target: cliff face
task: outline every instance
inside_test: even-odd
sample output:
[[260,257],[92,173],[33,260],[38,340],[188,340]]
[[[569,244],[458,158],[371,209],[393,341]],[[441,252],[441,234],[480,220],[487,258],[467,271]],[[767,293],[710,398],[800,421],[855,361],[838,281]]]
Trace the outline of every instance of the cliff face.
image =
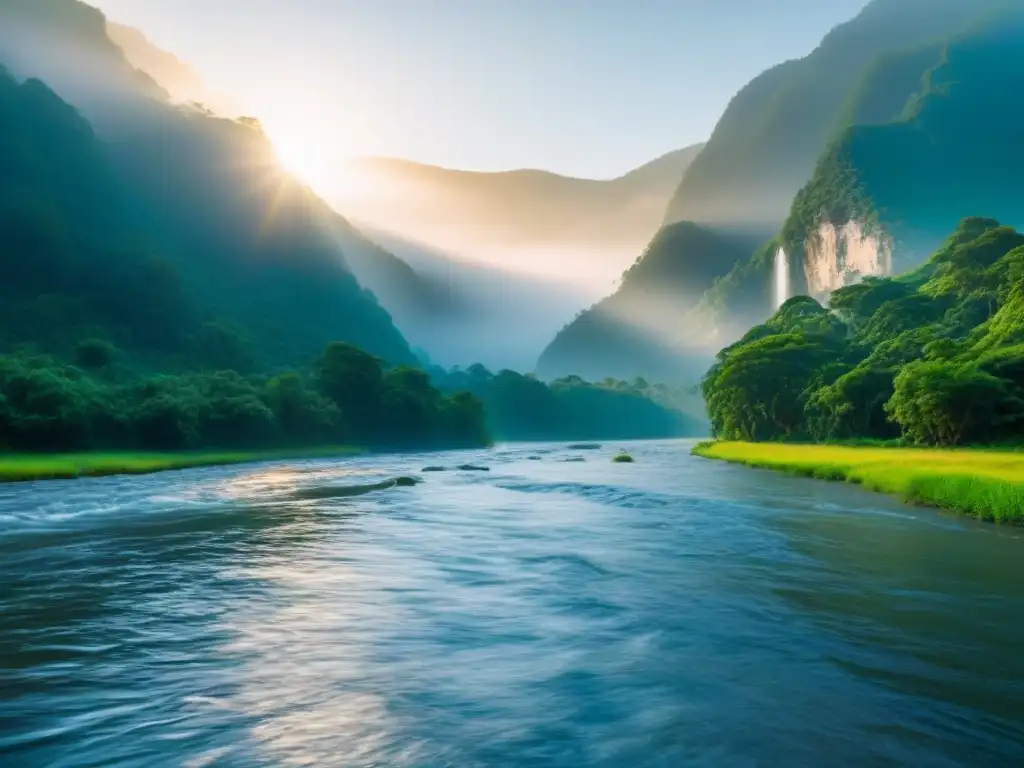
[[820,160],[810,183],[797,195],[782,235],[788,252],[795,253],[805,281],[805,292],[820,300],[867,275],[888,275],[918,267],[962,218],[988,216],[1015,227],[1024,225],[1024,192],[1018,182],[1024,172],[1024,151],[1018,137],[1024,106],[1013,96],[1024,76],[1024,8],[1008,3],[1002,11],[930,51],[935,59],[923,75],[920,91],[910,98],[900,118],[885,124],[854,126],[843,133]]
[[808,294],[820,301],[825,300],[833,291],[856,282],[866,276],[886,276],[892,274],[892,240],[887,234],[869,232],[861,221],[851,220],[839,226],[824,219],[805,241],[803,267]]
[[[695,347],[721,347],[770,315],[778,297],[775,253],[780,245],[787,255],[789,295],[806,292],[822,297],[867,275],[885,275],[917,264],[964,215],[1005,215],[978,203],[982,189],[988,206],[1000,163],[978,166],[970,184],[957,177],[954,187],[944,186],[946,147],[934,143],[933,136],[948,135],[950,122],[967,124],[962,136],[942,141],[956,147],[976,142],[985,129],[973,113],[992,112],[992,105],[962,108],[935,120],[924,130],[890,129],[891,121],[903,121],[927,86],[926,76],[942,63],[950,40],[987,18],[994,9],[1019,0],[871,0],[857,17],[831,31],[812,54],[767,70],[736,95],[718,123],[709,142],[687,170],[668,207],[663,232],[687,222],[715,235],[720,247],[712,251],[687,241],[671,248],[674,261],[683,268],[629,291],[635,298],[627,313],[608,314],[600,326],[592,325],[583,342],[570,326],[544,354],[541,369],[604,365],[616,357],[624,367],[639,365],[623,353],[626,325],[637,325],[634,307],[649,304],[668,292],[676,296],[675,311],[662,325],[680,329]],[[1021,100],[1001,96],[1002,112],[1011,112]],[[958,80],[943,78],[942,93],[959,90]],[[993,93],[984,83],[971,89],[978,95]],[[641,259],[657,258],[663,249],[651,248]],[[918,176],[943,180],[934,185],[919,183]],[[912,215],[911,206],[928,211],[927,216]],[[1017,151],[1000,141],[1001,153]],[[998,73],[1002,60],[985,69]],[[748,242],[742,249],[733,245],[739,238]],[[678,360],[677,348],[666,353]]]
[[[733,98],[706,146],[681,181],[667,209],[665,224],[685,220],[718,227],[733,227],[742,222],[774,230],[786,218],[789,201],[810,178],[818,158],[838,131],[852,123],[884,122],[897,117],[910,92],[919,87],[921,71],[915,49],[952,35],[984,15],[1005,0],[872,0],[857,17],[833,29],[810,55],[775,66],[752,81]],[[870,99],[860,90],[865,81],[875,79],[873,93]],[[893,58],[879,68],[879,57]]]

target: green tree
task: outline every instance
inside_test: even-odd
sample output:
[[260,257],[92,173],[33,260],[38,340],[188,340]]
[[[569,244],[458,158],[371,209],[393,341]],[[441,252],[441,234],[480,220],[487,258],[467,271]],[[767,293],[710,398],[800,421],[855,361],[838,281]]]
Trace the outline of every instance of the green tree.
[[362,439],[369,437],[380,422],[382,406],[381,396],[384,374],[382,363],[379,359],[348,343],[334,341],[326,347],[314,366],[316,381],[321,393],[334,403],[340,410],[356,436]]
[[816,378],[819,371],[843,352],[840,343],[832,336],[785,333],[771,335],[733,349],[704,377],[703,388],[714,435],[725,439],[756,440],[788,439],[808,435],[809,429],[805,417],[809,386]]
[[811,435],[817,439],[822,440],[868,437],[884,438],[897,436],[898,432],[889,421],[884,406],[893,394],[893,374],[890,370],[861,366],[837,378],[833,383],[815,390],[807,399],[808,419]]
[[288,372],[272,377],[265,385],[263,398],[276,417],[281,434],[290,442],[345,440],[341,426],[342,413],[335,404],[307,386],[306,382],[297,372]]
[[990,439],[1000,424],[1011,420],[1020,421],[1023,403],[1009,392],[1006,381],[979,370],[976,366],[947,361],[921,361],[905,367],[895,379],[894,394],[885,408],[900,426],[905,437],[911,441],[941,445],[956,445]]

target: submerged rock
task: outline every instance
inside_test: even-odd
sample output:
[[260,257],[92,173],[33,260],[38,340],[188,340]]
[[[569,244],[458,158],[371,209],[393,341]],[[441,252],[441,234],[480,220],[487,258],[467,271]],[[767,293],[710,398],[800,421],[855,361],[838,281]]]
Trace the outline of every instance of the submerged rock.
[[539,456],[530,456],[529,455],[528,460],[533,461],[541,461],[543,457]]
[[569,450],[600,450],[603,446],[598,443],[579,443],[577,444],[571,444],[567,446]]
[[563,459],[563,463],[577,463],[584,462],[587,460],[582,457],[570,457]]
[[353,497],[397,487],[409,487],[417,485],[422,481],[416,478],[407,476],[402,476],[377,483],[344,486],[338,485],[331,485],[301,489],[294,492],[291,497],[295,499],[310,500]]
[[440,472],[447,471],[447,467],[436,465],[433,465],[425,467],[420,471],[425,472]]
[[486,472],[491,470],[487,467],[469,464],[459,465],[458,469],[461,471],[473,471]]

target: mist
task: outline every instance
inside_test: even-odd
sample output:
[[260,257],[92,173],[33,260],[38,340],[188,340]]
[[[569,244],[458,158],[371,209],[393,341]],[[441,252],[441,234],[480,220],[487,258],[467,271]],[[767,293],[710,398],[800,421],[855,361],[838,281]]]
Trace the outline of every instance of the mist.
[[523,170],[492,173],[452,170],[393,159],[365,159],[344,165],[332,187],[323,191],[336,207],[365,228],[395,233],[466,260],[552,280],[570,283],[588,293],[604,295],[658,228],[670,198],[699,149],[699,145],[667,154],[616,179],[598,180],[571,178],[541,171]]
[[377,243],[408,266],[414,277],[397,278],[395,271],[384,275],[380,259],[366,259],[359,250],[345,249],[346,257],[360,282],[370,288],[389,311],[413,347],[426,352],[431,363],[447,368],[479,363],[491,369],[533,370],[541,350],[581,307],[594,300],[598,291],[478,262],[467,261],[432,246],[391,233],[372,229],[364,231]]

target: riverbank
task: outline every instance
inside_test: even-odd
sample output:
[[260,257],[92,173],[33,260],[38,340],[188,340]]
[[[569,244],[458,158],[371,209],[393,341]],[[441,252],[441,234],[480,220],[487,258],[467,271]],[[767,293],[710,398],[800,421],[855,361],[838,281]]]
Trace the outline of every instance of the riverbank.
[[932,506],[969,515],[987,521],[1012,524],[1024,524],[1024,453],[999,451],[861,447],[824,445],[796,445],[773,443],[703,442],[694,447],[693,453],[703,457],[826,480],[840,480],[859,484],[871,490],[895,495],[910,503]]
[[96,452],[65,454],[20,454],[0,455],[0,483],[120,475],[136,475],[200,467],[237,464],[276,460],[316,458],[357,455],[366,452],[359,448],[348,446],[336,446],[311,449],[298,449],[274,451],[196,452],[165,453],[129,452]]

